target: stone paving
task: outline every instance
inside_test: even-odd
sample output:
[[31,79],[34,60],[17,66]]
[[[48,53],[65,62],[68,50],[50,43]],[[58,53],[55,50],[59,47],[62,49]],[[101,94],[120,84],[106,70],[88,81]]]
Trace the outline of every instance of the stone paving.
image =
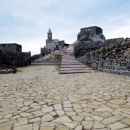
[[15,74],[0,75],[0,130],[130,130],[130,77],[128,77],[100,72],[85,73],[79,74],[63,75],[59,75],[58,71],[56,66],[32,66],[25,68],[21,68],[19,72]]

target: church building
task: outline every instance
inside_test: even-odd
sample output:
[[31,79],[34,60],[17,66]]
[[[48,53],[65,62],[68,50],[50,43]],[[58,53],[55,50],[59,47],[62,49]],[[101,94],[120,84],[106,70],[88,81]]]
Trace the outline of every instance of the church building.
[[59,39],[53,39],[52,36],[52,31],[49,29],[47,36],[46,44],[46,48],[50,51],[53,51],[58,49],[59,41]]
[[44,48],[41,48],[41,54],[44,55],[45,55],[53,51],[59,50],[65,47],[66,46],[68,46],[68,44],[66,44],[64,40],[60,41],[59,39],[53,39],[52,32],[50,28],[47,34],[46,45]]

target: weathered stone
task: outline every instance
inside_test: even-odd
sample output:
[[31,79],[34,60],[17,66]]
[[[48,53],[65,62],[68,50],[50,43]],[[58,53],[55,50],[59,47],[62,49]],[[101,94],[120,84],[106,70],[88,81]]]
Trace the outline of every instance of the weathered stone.
[[56,116],[58,114],[54,111],[50,113],[52,116]]
[[14,124],[14,127],[25,125],[28,123],[28,120],[26,119],[19,121],[18,122]]
[[12,117],[12,114],[8,114],[4,116],[4,119],[8,119]]
[[62,105],[60,104],[55,104],[54,106],[55,110],[62,110]]
[[20,118],[18,119],[19,123],[20,121],[24,121],[28,119],[26,118]]
[[14,116],[10,119],[19,119],[20,117],[20,115],[15,115],[17,116]]
[[92,121],[82,121],[82,126],[83,124],[84,129],[92,129],[94,125],[94,122]]
[[42,105],[46,104],[46,102],[42,101],[40,101],[39,104]]
[[93,128],[98,129],[105,128],[105,125],[97,121],[95,121],[94,126]]
[[82,107],[85,108],[89,105],[86,104],[81,104]]
[[72,123],[67,122],[63,122],[64,125],[71,129],[75,128],[77,124],[77,123],[72,122]]
[[74,97],[69,97],[70,102],[73,102],[74,103],[78,101],[80,99],[78,99]]
[[43,114],[43,112],[41,111],[34,111],[36,112],[31,112],[36,116],[42,116]]
[[32,124],[27,124],[29,125],[24,125],[16,127],[14,127],[14,130],[32,130]]
[[56,123],[54,122],[41,122],[41,126],[42,126],[46,127],[44,126],[49,127],[55,127],[56,125]]
[[0,120],[1,120],[3,116],[0,116]]
[[32,104],[31,103],[34,101],[30,101],[28,100],[29,101],[24,101],[24,106],[28,106]]
[[35,105],[30,107],[35,108],[37,109],[42,107],[39,105]]
[[57,130],[69,130],[69,128],[68,127],[63,125],[59,125],[56,129]]
[[115,109],[119,107],[118,105],[112,103],[108,103],[107,106],[113,109]]
[[0,124],[0,130],[11,130],[13,125],[13,124],[17,122],[16,120],[13,120],[3,123]]
[[29,109],[29,107],[24,107],[19,109],[24,112],[25,111]]
[[27,117],[33,115],[30,113],[24,113],[26,112],[20,114],[22,118],[23,117]]
[[109,102],[117,105],[122,105],[126,104],[127,101],[123,99],[113,99],[115,100],[112,100]]
[[99,115],[104,118],[108,118],[108,117],[112,116],[112,113],[110,112],[103,112]]
[[80,126],[76,126],[75,130],[82,130],[83,128],[81,124]]
[[73,104],[73,108],[82,109],[82,107],[78,104]]
[[66,104],[71,104],[71,102],[69,101],[63,101],[64,106]]
[[64,108],[65,113],[66,112],[73,111],[73,109],[71,108]]
[[126,124],[129,125],[130,125],[130,118],[126,118],[121,121],[121,122]]
[[56,112],[59,116],[64,115],[65,115],[65,112],[62,110],[57,110]]
[[72,122],[72,120],[67,116],[62,116],[57,118],[53,121],[56,122],[62,122],[60,123],[65,122]]
[[86,121],[93,121],[94,119],[93,118],[88,116],[88,117],[85,118]]
[[90,99],[90,95],[84,95],[80,96],[80,98],[81,102],[83,100],[89,100]]
[[82,121],[84,118],[84,116],[71,116],[71,118],[75,121]]
[[98,121],[102,121],[104,119],[102,117],[98,116],[92,116],[94,120]]
[[53,107],[49,106],[51,107],[48,107],[42,108],[43,113],[48,113],[53,111]]
[[122,108],[126,108],[130,109],[130,103],[126,103],[128,104],[122,105]]
[[30,120],[29,119],[29,123],[31,123],[36,122],[41,120],[41,118],[39,117],[35,118],[34,118]]
[[41,127],[40,130],[54,130],[54,127]]
[[115,122],[117,123],[114,123],[108,126],[112,129],[115,130],[119,130],[119,129],[127,127],[128,126],[120,122]]
[[81,113],[83,110],[82,109],[74,108],[74,111],[77,113]]
[[31,130],[39,130],[40,124],[40,122],[34,122],[33,127],[33,129]]
[[50,121],[54,119],[52,115],[48,114],[46,116],[45,114],[42,118],[41,122],[45,122]]
[[119,129],[122,130],[130,130],[130,128],[122,128],[124,129]]
[[66,112],[66,115],[71,116],[76,115],[76,112],[72,111],[68,111],[70,112]]
[[63,107],[66,108],[72,108],[72,104],[64,104]]
[[113,123],[117,121],[118,119],[113,116],[108,118],[107,118],[102,121],[102,123],[107,124],[107,125]]
[[0,122],[1,123],[7,122],[9,119],[1,119]]
[[127,97],[127,101],[130,102],[130,97]]
[[96,111],[103,112],[113,112],[111,111],[113,110],[108,107],[101,107],[103,108],[96,109]]

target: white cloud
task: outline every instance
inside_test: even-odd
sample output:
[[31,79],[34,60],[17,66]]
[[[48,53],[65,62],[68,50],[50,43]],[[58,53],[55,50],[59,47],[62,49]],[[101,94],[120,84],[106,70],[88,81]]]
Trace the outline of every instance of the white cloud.
[[128,25],[126,25],[119,27],[116,29],[108,33],[107,37],[110,38],[115,38],[122,37],[127,38],[125,37],[130,37],[130,24]]

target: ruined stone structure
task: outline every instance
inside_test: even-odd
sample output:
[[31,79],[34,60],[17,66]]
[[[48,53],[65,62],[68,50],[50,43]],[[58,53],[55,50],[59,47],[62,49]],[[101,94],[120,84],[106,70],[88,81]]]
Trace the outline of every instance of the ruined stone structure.
[[130,74],[130,40],[129,38],[123,39],[125,38],[119,38],[104,40],[104,42],[99,40],[95,41],[92,39],[88,37],[88,39],[80,37],[76,43],[74,45],[74,53],[77,58],[82,62],[91,66],[96,69],[109,72],[116,73],[126,74]]
[[77,37],[77,40],[80,41],[86,41],[88,39],[92,39],[94,41],[104,41],[105,39],[104,34],[103,36],[103,31],[100,27],[96,26],[92,26],[92,27],[81,28],[80,31],[80,32]]
[[86,52],[88,52],[96,50],[103,46],[103,44],[105,40],[105,36],[103,35],[103,31],[100,27],[94,26],[90,27],[82,28],[81,27],[80,32],[77,36],[77,40],[74,44],[74,52],[75,56],[82,56],[86,54]]
[[1,44],[0,45],[0,65],[13,66],[25,66],[30,64],[31,62],[31,53],[29,52],[22,52],[22,46],[18,44],[14,43],[3,43]]
[[43,48],[41,48],[41,53],[42,55],[46,55],[53,51],[59,50],[65,47],[66,46],[68,46],[68,44],[66,44],[64,40],[60,41],[59,39],[53,39],[52,34],[52,32],[50,28],[47,34],[46,46]]

